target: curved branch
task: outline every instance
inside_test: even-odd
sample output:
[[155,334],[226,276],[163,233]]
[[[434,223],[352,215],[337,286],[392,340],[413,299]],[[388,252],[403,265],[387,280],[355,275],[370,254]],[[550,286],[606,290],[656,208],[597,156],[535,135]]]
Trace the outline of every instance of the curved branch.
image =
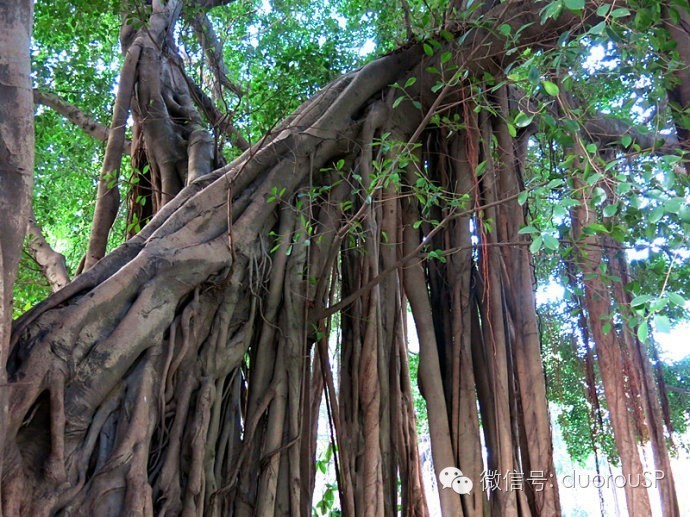
[[84,267],[86,271],[105,255],[109,232],[116,217],[120,202],[119,193],[116,183],[120,169],[124,147],[126,122],[129,115],[131,98],[133,93],[137,66],[141,49],[140,45],[133,45],[127,53],[120,77],[118,90],[113,111],[113,115],[98,187],[96,207]]
[[203,49],[207,60],[213,71],[216,82],[214,86],[217,90],[217,94],[221,97],[221,87],[225,87],[240,97],[244,95],[244,91],[229,79],[229,72],[223,60],[223,50],[221,41],[218,38],[209,20],[205,14],[197,12],[189,20],[192,27]]
[[235,1],[236,0],[200,0],[198,3],[199,6],[203,8],[208,8],[208,9],[229,4]]
[[[94,138],[107,143],[110,131],[108,127],[100,123],[79,108],[62,99],[57,95],[47,91],[34,88],[33,93],[35,104],[40,104],[48,107],[66,118],[75,125]],[[125,154],[130,155],[130,150],[131,142],[126,139],[124,145],[124,150]]]
[[[585,101],[574,94],[569,93],[560,95],[561,102],[565,104],[569,109],[578,108],[587,113],[580,120],[583,130],[589,141],[596,142],[600,148],[616,149],[624,151],[633,144],[639,145],[639,151],[651,152],[656,155],[676,153],[680,145],[678,134],[661,134],[657,132],[642,132],[637,125],[627,120],[599,112],[588,112]],[[529,99],[521,89],[513,87],[511,91],[512,102],[524,111],[533,114],[538,114],[541,108],[538,102],[539,96]],[[555,103],[551,103],[547,108],[547,113],[556,118],[561,118],[562,114]],[[531,134],[537,130],[537,124],[533,123],[523,130],[522,135],[527,132]],[[630,139],[630,143],[625,146],[621,140],[626,134]]]
[[250,144],[233,125],[228,114],[223,114],[217,109],[212,100],[186,73],[183,73],[191,94],[193,100],[200,110],[202,110],[208,121],[213,127],[218,129],[220,133],[225,134],[236,147],[243,151],[249,150]]
[[41,228],[37,222],[35,214],[32,209],[30,214],[27,226],[27,245],[30,256],[34,259],[39,266],[54,292],[58,291],[70,282],[70,277],[67,268],[65,258],[63,255],[55,251],[46,240]]
[[688,389],[676,386],[671,385],[667,385],[667,389],[674,392],[686,395],[690,395],[690,389]]
[[620,139],[625,135],[631,136],[632,142],[640,146],[641,150],[650,150],[656,154],[667,154],[676,152],[679,145],[678,138],[674,135],[665,135],[649,133],[642,133],[633,125],[623,120],[616,118],[600,116],[590,119],[584,123],[584,131],[591,139],[599,142],[601,146],[612,147],[622,146]]
[[126,126],[138,76],[140,59],[153,45],[160,46],[163,40],[172,28],[181,8],[181,1],[172,0],[165,5],[155,0],[152,5],[154,11],[149,20],[149,26],[141,29],[131,45],[127,50],[119,81],[118,90],[113,111],[113,116],[98,187],[97,202],[83,270],[88,270],[105,255],[109,234],[118,212],[120,201],[119,189],[117,185],[124,147]]

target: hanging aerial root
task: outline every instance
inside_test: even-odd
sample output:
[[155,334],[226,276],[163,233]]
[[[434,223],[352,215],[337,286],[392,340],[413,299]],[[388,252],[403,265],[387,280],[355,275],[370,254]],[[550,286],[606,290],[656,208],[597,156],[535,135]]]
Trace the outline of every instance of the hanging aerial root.
[[196,412],[193,418],[190,432],[191,444],[191,455],[182,514],[192,516],[204,514],[204,489],[205,485],[204,478],[205,471],[204,464],[207,448],[207,438],[212,406],[216,395],[214,383],[211,379],[205,377],[198,391],[196,399]]

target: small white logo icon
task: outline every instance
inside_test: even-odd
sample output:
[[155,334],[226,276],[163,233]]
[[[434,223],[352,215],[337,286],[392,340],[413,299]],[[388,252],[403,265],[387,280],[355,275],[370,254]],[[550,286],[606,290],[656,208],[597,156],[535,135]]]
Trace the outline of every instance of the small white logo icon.
[[472,480],[464,476],[460,470],[454,467],[447,467],[443,469],[439,475],[439,480],[443,488],[452,488],[457,493],[461,495],[469,494],[473,488],[473,484]]

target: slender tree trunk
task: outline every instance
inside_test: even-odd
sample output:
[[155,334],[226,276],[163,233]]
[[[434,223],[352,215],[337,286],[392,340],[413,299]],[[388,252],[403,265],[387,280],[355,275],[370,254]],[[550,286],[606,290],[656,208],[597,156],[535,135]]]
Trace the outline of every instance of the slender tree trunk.
[[[437,343],[433,325],[432,310],[427,293],[426,282],[421,264],[415,263],[407,268],[404,275],[405,290],[410,303],[419,338],[420,349],[419,375],[421,390],[426,401],[431,438],[432,456],[436,475],[439,476],[444,468],[454,466],[448,463],[456,456],[453,451],[448,420],[448,415],[442,382]],[[419,245],[419,234],[412,227],[419,218],[419,214],[414,204],[409,203],[403,209],[403,229],[404,253],[408,254]],[[440,490],[441,508],[444,516],[463,515],[460,497],[453,491],[447,488]],[[409,184],[415,184],[415,174],[408,170]]]
[[[628,324],[624,323],[622,336],[632,364],[631,368],[636,372],[639,385],[641,403],[644,413],[644,421],[649,433],[656,470],[663,473],[663,477],[654,483],[659,489],[662,512],[664,516],[675,517],[679,515],[679,510],[674,478],[664,432],[664,422],[658,390],[645,344],[641,343]],[[611,274],[621,278],[621,282],[615,282],[613,288],[614,299],[619,310],[624,313],[632,300],[629,293],[625,292],[624,286],[630,282],[630,276],[622,247],[608,238],[607,245]]]
[[[603,329],[604,321],[600,316],[610,314],[612,309],[610,293],[607,286],[601,278],[602,251],[595,235],[582,235],[582,229],[594,222],[594,211],[589,205],[591,190],[581,183],[575,183],[583,193],[581,203],[571,214],[573,225],[573,239],[576,244],[577,258],[584,277],[585,296],[589,317],[589,324],[596,347],[596,353],[616,444],[621,460],[623,474],[627,480],[643,479],[643,468],[638,449],[638,440],[628,406],[628,393],[623,376],[625,365],[617,332],[612,329],[607,333]],[[651,515],[651,509],[647,490],[643,485],[630,482],[625,484],[625,490],[628,512],[632,515]]]
[[[512,348],[522,416],[520,432],[527,448],[523,451],[522,472],[528,474],[531,479],[538,479],[539,489],[527,485],[532,499],[532,511],[538,515],[558,513],[560,506],[553,456],[551,425],[546,396],[546,385],[541,355],[540,334],[537,321],[535,290],[536,283],[530,254],[528,249],[529,239],[518,232],[526,224],[525,215],[526,209],[519,205],[516,195],[524,189],[521,178],[527,152],[527,143],[530,137],[529,131],[524,131],[515,140],[510,137],[505,119],[497,118],[495,122],[501,160],[499,181],[501,197],[509,200],[498,208],[498,233],[502,242],[511,245],[501,248],[503,253],[505,294],[512,321],[514,344]],[[498,90],[496,103],[504,113],[510,111],[508,87]]]

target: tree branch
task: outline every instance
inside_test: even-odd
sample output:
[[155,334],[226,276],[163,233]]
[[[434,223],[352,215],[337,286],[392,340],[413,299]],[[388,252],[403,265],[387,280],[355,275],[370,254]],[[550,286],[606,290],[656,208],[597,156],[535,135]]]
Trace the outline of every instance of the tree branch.
[[70,278],[66,264],[65,257],[53,249],[46,240],[41,228],[38,224],[33,209],[30,214],[27,226],[27,245],[29,254],[36,262],[40,266],[54,293],[70,283]]
[[674,135],[665,135],[649,133],[642,133],[634,126],[621,119],[601,116],[589,120],[584,123],[584,131],[591,139],[600,143],[602,147],[611,147],[622,146],[620,140],[622,136],[627,135],[631,137],[633,143],[638,144],[642,150],[650,150],[657,154],[668,154],[676,152],[679,146],[678,138]]
[[209,9],[220,6],[229,4],[235,1],[236,0],[200,0],[198,3],[199,6],[203,8],[207,8]]
[[189,20],[192,27],[203,49],[207,60],[213,72],[216,83],[214,86],[220,99],[223,86],[239,96],[244,95],[244,91],[229,79],[229,72],[223,60],[223,50],[222,45],[215,32],[212,25],[207,17],[204,13],[196,12]]
[[666,385],[667,389],[674,392],[686,395],[690,395],[690,389],[669,385]]
[[202,110],[208,121],[213,127],[218,129],[223,134],[229,137],[231,142],[242,151],[246,151],[250,146],[249,142],[245,139],[233,125],[228,114],[223,114],[217,109],[212,100],[187,74],[182,71],[189,87],[192,98],[197,106]]
[[[80,109],[57,96],[56,94],[42,90],[33,89],[34,103],[47,106],[66,118],[75,125],[94,138],[100,141],[107,142],[109,133],[109,128],[94,119]],[[128,140],[125,141],[125,153],[129,155],[131,142]]]

